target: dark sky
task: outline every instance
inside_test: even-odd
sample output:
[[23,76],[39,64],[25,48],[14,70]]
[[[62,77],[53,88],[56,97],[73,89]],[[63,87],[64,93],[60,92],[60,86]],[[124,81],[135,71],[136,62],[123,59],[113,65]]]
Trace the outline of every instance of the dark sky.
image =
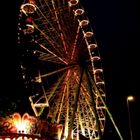
[[[83,4],[85,7],[88,16],[92,24],[96,37],[97,42],[99,47],[104,69],[104,73],[106,84],[106,95],[107,97],[106,102],[109,109],[121,133],[125,140],[130,140],[129,132],[128,117],[127,106],[126,101],[126,97],[131,94],[136,98],[134,102],[129,104],[130,106],[131,123],[132,123],[133,140],[138,140],[138,131],[140,123],[139,119],[140,117],[140,113],[139,82],[140,73],[139,68],[139,57],[140,55],[138,50],[140,46],[140,28],[139,17],[140,17],[138,9],[138,0],[82,0]],[[19,82],[16,77],[17,75],[15,68],[15,64],[19,61],[15,59],[17,49],[16,46],[16,36],[18,8],[18,1],[14,2],[16,3],[10,5],[3,11],[1,11],[2,15],[1,19],[2,23],[1,28],[3,30],[1,34],[2,38],[1,39],[2,42],[1,47],[2,48],[1,53],[1,95],[1,104],[8,104],[2,99],[5,97],[10,97],[11,100],[16,100],[16,97],[23,96],[23,100],[27,100],[24,95],[20,95],[21,89]],[[107,115],[107,119],[104,140],[119,140],[118,136],[113,125]],[[2,5],[7,5],[6,3]],[[3,105],[1,105],[1,110]]]

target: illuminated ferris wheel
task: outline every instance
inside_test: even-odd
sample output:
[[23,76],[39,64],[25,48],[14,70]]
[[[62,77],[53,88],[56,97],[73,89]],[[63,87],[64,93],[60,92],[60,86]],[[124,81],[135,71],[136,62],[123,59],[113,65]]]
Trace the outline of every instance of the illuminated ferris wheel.
[[28,42],[26,45],[30,45],[34,53],[37,57],[38,61],[40,61],[42,65],[38,68],[37,73],[32,81],[37,82],[42,86],[42,93],[37,92],[32,96],[29,97],[34,112],[36,116],[40,116],[42,114],[46,107],[49,107],[49,113],[45,115],[51,118],[52,123],[62,124],[64,126],[63,131],[63,137],[69,140],[71,139],[78,140],[81,135],[92,140],[100,139],[100,138],[104,131],[105,123],[105,116],[106,112],[104,103],[106,95],[105,94],[105,86],[103,72],[99,50],[98,45],[96,41],[95,36],[85,11],[79,0],[29,0],[21,5],[20,13],[20,17],[25,20],[25,26],[19,29],[23,31],[23,34]]

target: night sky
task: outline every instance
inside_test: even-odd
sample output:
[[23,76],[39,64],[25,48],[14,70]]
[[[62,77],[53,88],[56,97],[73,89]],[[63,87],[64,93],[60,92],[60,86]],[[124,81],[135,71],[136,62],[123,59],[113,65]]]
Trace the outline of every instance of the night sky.
[[[140,55],[138,50],[140,46],[140,29],[138,5],[138,0],[86,0],[82,0],[82,2],[93,27],[93,28],[100,51],[100,53],[102,60],[106,85],[106,103],[124,139],[125,140],[130,140],[130,137],[128,121],[128,116],[126,98],[129,94],[135,96],[135,101],[129,104],[130,105],[131,125],[132,123],[133,140],[138,140],[138,134],[140,122],[140,100],[139,96],[140,92],[139,87],[139,79],[140,75],[139,66],[139,57]],[[9,6],[9,12],[4,16],[1,28],[3,28],[2,35],[2,43],[1,48],[3,48],[1,52],[1,77],[2,75],[1,84],[0,112],[6,106],[11,106],[8,100],[12,101],[18,104],[18,111],[22,110],[23,112],[31,109],[28,101],[27,95],[23,95],[24,91],[22,83],[18,77],[18,73],[17,66],[19,62],[17,59],[17,40],[16,36],[17,32],[17,25],[18,9],[19,1],[16,1],[13,6],[16,7],[10,10],[11,6]],[[119,140],[119,138],[116,131],[107,114],[107,119],[105,129],[104,140]],[[16,70],[15,67],[15,62],[16,64]],[[24,107],[29,106],[28,108]],[[14,11],[13,13],[10,11]]]

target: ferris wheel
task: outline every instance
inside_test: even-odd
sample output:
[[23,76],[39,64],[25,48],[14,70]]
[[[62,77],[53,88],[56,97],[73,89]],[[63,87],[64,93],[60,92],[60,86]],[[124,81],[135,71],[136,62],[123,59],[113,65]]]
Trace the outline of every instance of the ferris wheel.
[[30,0],[25,2],[21,5],[20,12],[20,18],[25,21],[25,25],[19,28],[28,42],[25,47],[30,46],[31,49],[36,56],[40,64],[38,67],[37,72],[32,81],[40,84],[42,89],[41,93],[37,92],[28,98],[30,99],[32,108],[36,116],[39,116],[44,113],[45,108],[49,107],[49,113],[45,115],[51,118],[52,123],[62,124],[64,127],[62,136],[69,140],[71,139],[78,140],[81,135],[92,140],[100,139],[101,136],[104,132],[105,122],[105,118],[106,111],[104,103],[106,97],[105,90],[105,85],[102,64],[100,55],[98,45],[95,38],[95,35],[89,20],[83,7],[79,0]]

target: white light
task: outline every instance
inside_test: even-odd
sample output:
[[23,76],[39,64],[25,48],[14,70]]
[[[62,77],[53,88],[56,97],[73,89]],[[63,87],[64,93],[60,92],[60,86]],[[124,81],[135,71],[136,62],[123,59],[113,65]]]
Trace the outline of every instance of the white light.
[[133,101],[134,99],[134,97],[132,96],[128,96],[127,99],[129,101]]

